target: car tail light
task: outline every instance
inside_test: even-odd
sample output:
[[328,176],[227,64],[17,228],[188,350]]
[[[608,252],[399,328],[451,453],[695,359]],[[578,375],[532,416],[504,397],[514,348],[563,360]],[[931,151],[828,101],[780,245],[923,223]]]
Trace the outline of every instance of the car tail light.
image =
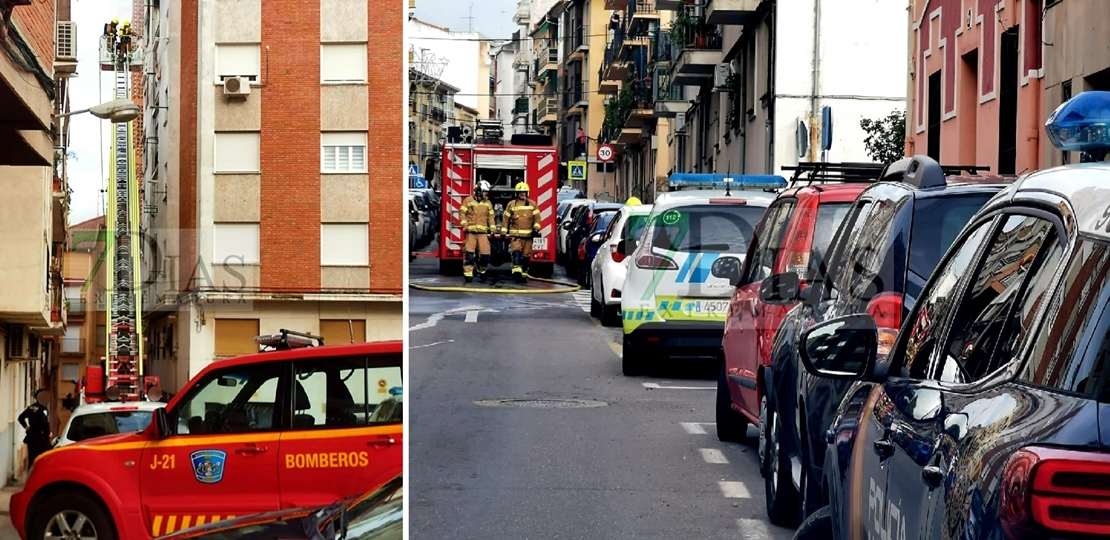
[[890,353],[896,339],[900,328],[903,308],[903,295],[895,292],[885,292],[877,295],[868,303],[866,311],[875,320],[878,331],[878,356],[883,357]]
[[584,242],[578,245],[578,256],[579,260],[585,260],[586,254],[586,247]]
[[110,409],[109,410],[114,412],[121,411],[137,411],[140,409],[137,407],[117,406],[119,407],[110,407]]
[[815,199],[811,199],[808,203],[798,208],[797,225],[793,228],[794,233],[788,237],[783,254],[783,263],[785,267],[785,272],[792,272],[798,275],[800,284],[804,283],[808,275],[811,249],[817,211]]
[[1015,540],[1033,540],[1047,537],[1045,532],[1088,535],[1092,537],[1107,537],[1110,533],[1110,454],[1040,447],[1027,447],[1016,452],[1010,457],[1002,476],[1000,511],[1002,527],[1009,537]]
[[617,298],[621,298],[621,290],[616,289],[612,289],[611,291],[611,295],[610,296],[615,299]]
[[611,244],[610,247],[611,252],[611,256],[614,262],[622,262],[626,258],[625,254],[617,249],[618,244]]
[[669,270],[678,269],[677,264],[675,262],[668,258],[649,253],[641,256],[636,262],[636,266],[642,269]]

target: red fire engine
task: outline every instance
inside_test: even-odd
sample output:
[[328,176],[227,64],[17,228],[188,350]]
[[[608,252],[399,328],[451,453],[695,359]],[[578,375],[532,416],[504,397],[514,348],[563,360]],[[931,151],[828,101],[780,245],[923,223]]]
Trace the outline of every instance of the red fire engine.
[[[482,179],[490,183],[491,189],[489,197],[494,206],[499,225],[503,209],[514,196],[513,187],[518,182],[527,182],[530,188],[529,197],[536,201],[541,217],[541,236],[533,240],[530,275],[541,278],[550,277],[553,271],[556,251],[556,216],[559,162],[556,147],[551,145],[548,136],[517,133],[508,144],[502,141],[502,125],[498,120],[478,121],[477,133],[468,126],[457,128],[442,149],[442,216],[438,257],[442,274],[460,275],[464,256],[465,234],[459,223],[459,210],[464,200],[472,195],[475,184]],[[511,255],[508,251],[509,239],[495,236],[491,243],[491,266],[509,263]]]

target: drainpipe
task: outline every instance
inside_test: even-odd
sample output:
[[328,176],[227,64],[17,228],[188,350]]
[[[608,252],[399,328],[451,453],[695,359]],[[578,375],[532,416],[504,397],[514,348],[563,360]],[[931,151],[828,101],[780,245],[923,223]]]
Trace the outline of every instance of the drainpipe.
[[770,83],[768,94],[768,108],[769,112],[768,119],[771,129],[768,130],[768,157],[766,168],[766,174],[775,174],[774,166],[775,162],[775,128],[776,86],[775,69],[777,65],[777,55],[775,47],[777,32],[777,1],[773,0],[769,16],[769,44],[768,53],[770,57],[770,63],[771,68],[767,76]]
[[821,0],[814,0],[814,22],[812,67],[811,74],[812,80],[811,103],[811,142],[810,146],[811,152],[811,161],[818,161],[818,155],[820,144],[820,130],[817,129],[818,123],[818,101],[820,62],[820,32]]

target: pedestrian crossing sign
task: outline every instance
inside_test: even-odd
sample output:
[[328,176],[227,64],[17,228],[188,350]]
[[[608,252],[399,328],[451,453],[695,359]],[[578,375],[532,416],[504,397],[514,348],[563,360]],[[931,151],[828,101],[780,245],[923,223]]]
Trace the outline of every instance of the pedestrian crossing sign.
[[410,164],[409,166],[409,170],[408,174],[411,176],[418,176],[419,174],[418,167],[414,164]]
[[587,163],[584,161],[570,161],[568,166],[569,172],[569,180],[586,180],[586,169]]

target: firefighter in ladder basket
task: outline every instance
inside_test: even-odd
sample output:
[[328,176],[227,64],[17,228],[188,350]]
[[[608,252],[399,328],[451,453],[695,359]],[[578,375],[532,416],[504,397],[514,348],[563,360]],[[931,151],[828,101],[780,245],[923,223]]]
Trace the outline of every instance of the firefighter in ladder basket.
[[516,197],[506,207],[502,223],[502,233],[512,237],[509,247],[512,259],[512,273],[514,281],[521,283],[526,283],[528,278],[528,271],[532,248],[533,238],[540,236],[540,226],[539,211],[536,201],[529,199],[529,187],[526,182],[519,182],[514,189]]
[[487,197],[491,185],[487,181],[483,180],[477,183],[473,195],[464,200],[460,209],[460,225],[466,233],[465,246],[465,260],[463,270],[465,283],[472,283],[476,262],[479,279],[485,282],[485,273],[490,262],[491,249],[489,235],[493,234],[496,230],[494,222],[494,212],[492,204]]

